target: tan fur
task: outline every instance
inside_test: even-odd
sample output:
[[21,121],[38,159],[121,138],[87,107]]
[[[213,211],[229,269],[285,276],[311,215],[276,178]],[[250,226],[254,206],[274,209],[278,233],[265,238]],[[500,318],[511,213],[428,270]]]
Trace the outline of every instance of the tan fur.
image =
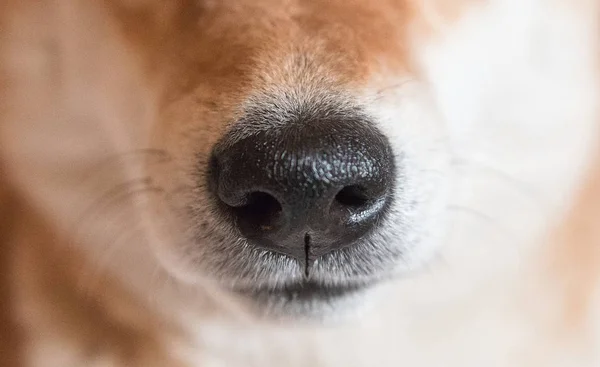
[[[255,90],[269,84],[285,85],[296,82],[283,72],[270,74],[271,81],[256,71],[282,64],[290,47],[308,52],[314,58],[306,61],[326,69],[335,89],[366,84],[371,76],[391,69],[398,75],[420,72],[405,47],[411,32],[421,32],[427,37],[439,36],[439,25],[423,12],[425,6],[449,27],[475,2],[467,1],[322,0],[300,7],[296,1],[174,0],[169,2],[156,0],[54,1],[16,0],[0,3],[0,24],[8,29],[0,38],[0,142],[12,145],[38,145],[40,141],[22,141],[42,120],[78,119],[66,112],[71,106],[64,102],[70,96],[95,90],[99,94],[90,98],[86,118],[104,125],[116,126],[113,120],[129,121],[111,132],[116,136],[126,136],[134,146],[145,147],[135,139],[152,141],[151,147],[169,147],[175,156],[187,156],[192,143],[181,138],[192,134],[206,144],[200,149],[209,150],[238,112],[237,106]],[[102,366],[185,366],[180,360],[169,352],[168,344],[188,337],[175,321],[148,306],[144,298],[134,294],[98,264],[78,251],[72,242],[85,240],[69,232],[69,215],[53,215],[54,203],[71,203],[72,197],[45,198],[57,183],[36,182],[37,161],[11,154],[20,150],[0,149],[0,198],[0,280],[0,299],[0,366],[17,366],[31,359],[30,342],[38,336],[55,335],[57,350],[66,345],[75,355],[61,356],[62,351],[45,351],[78,366],[92,362]],[[561,343],[566,334],[576,337],[599,332],[591,329],[592,319],[600,317],[598,297],[600,286],[600,171],[595,161],[568,216],[549,238],[536,273],[536,283],[561,312],[544,326],[548,340]],[[64,136],[66,146],[92,145],[90,157],[82,157],[80,164],[87,167],[113,145],[101,142],[94,146],[94,136],[83,142]],[[231,16],[217,24],[202,16],[204,7],[220,7]],[[198,133],[197,124],[211,112],[211,124]],[[230,34],[229,21],[244,32]],[[111,186],[100,179],[91,183],[101,188]],[[93,283],[80,283],[93,272]],[[375,87],[387,88],[385,79]],[[227,106],[214,113],[214,106]],[[268,20],[254,14],[269,14]],[[150,168],[160,173],[160,165]]]
[[[84,360],[95,355],[108,355],[114,357],[114,363],[131,366],[152,366],[177,365],[164,351],[158,336],[173,336],[174,331],[123,290],[120,285],[108,276],[98,273],[93,286],[82,287],[78,282],[83,276],[82,271],[89,268],[84,258],[67,249],[64,239],[52,232],[38,217],[22,217],[18,220],[29,225],[24,229],[16,226],[15,261],[12,266],[16,267],[12,285],[14,293],[25,305],[20,317],[23,328],[31,327],[37,331],[28,337],[56,334],[61,336],[63,342],[73,345]],[[59,346],[61,340],[56,340]]]
[[571,213],[565,222],[557,231],[555,239],[551,240],[552,245],[549,249],[548,260],[550,274],[543,273],[550,288],[558,286],[562,294],[561,298],[564,303],[561,323],[558,328],[558,333],[575,331],[590,328],[590,314],[596,312],[592,308],[597,306],[597,301],[594,297],[600,287],[600,233],[596,218],[600,216],[600,165],[595,164],[590,173],[588,181],[579,196]]

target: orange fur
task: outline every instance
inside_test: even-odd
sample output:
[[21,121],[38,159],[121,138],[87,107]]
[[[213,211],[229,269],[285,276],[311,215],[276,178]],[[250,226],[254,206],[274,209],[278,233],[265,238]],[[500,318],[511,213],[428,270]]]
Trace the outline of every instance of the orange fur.
[[[105,107],[114,108],[116,116],[139,123],[124,130],[149,136],[156,147],[169,146],[182,157],[192,149],[181,138],[191,133],[200,136],[207,152],[238,113],[236,107],[253,91],[267,84],[282,85],[296,82],[284,70],[289,51],[302,50],[312,58],[293,62],[315,64],[327,71],[334,89],[366,84],[370,76],[392,69],[399,75],[417,72],[406,45],[410,32],[419,32],[427,37],[439,36],[437,27],[423,12],[424,3],[449,26],[475,1],[320,0],[312,2],[265,0],[170,1],[148,0],[107,0],[100,2],[77,0],[60,2],[5,1],[0,4],[0,22],[11,30],[0,38],[0,89],[4,98],[0,98],[0,124],[10,119],[40,122],[69,91],[65,78],[78,86],[75,91],[101,90]],[[32,328],[41,333],[57,333],[84,356],[104,353],[112,356],[117,366],[181,366],[165,349],[165,338],[186,338],[173,321],[150,310],[116,279],[99,271],[95,287],[82,289],[78,281],[94,264],[73,248],[71,235],[53,218],[47,206],[37,203],[38,196],[28,194],[26,175],[20,175],[20,157],[0,157],[0,235],[2,280],[0,298],[7,300],[17,299],[26,306],[23,315],[15,316],[12,306],[5,301],[0,310],[0,325],[8,326],[0,332],[0,365],[17,365],[17,355],[27,350],[17,345],[28,342],[17,327]],[[585,328],[600,281],[600,234],[597,223],[600,216],[600,171],[594,165],[577,202],[544,253],[543,260],[551,263],[541,275],[542,282],[563,304],[553,333],[578,332]],[[96,55],[80,54],[80,48],[95,49],[76,42],[94,40],[106,46],[97,62],[106,68],[93,75],[95,69],[87,65]],[[24,136],[20,126],[0,129],[0,141]],[[198,134],[196,123],[218,105],[218,116]],[[88,34],[76,17],[79,13],[96,22],[91,27],[100,33]],[[205,6],[227,14],[215,21],[205,14]],[[14,56],[31,55],[30,63],[15,65]],[[272,67],[268,78],[258,72]],[[56,50],[64,51],[63,59],[57,59]],[[110,79],[114,67],[122,71]],[[114,115],[96,117],[103,122]],[[72,23],[59,25],[61,19]],[[386,87],[386,80],[377,87]]]

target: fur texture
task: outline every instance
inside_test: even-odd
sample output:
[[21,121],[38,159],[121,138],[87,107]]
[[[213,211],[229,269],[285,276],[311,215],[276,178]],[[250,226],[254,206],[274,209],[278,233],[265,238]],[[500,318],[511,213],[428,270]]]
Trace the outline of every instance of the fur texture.
[[[399,366],[597,366],[600,362],[600,274],[600,235],[591,219],[600,215],[600,185],[598,181],[598,5],[595,1],[527,0],[313,0],[102,0],[9,0],[0,5],[1,38],[0,159],[3,244],[6,248],[8,316],[19,344],[14,361],[29,366]],[[257,289],[279,290],[297,284],[304,274],[300,266],[288,257],[253,248],[216,212],[206,182],[211,151],[226,135],[237,139],[257,131],[285,128],[297,114],[322,114],[366,118],[391,142],[397,169],[394,203],[378,229],[355,246],[325,256],[315,263],[311,280],[327,286],[357,288],[341,297],[325,293],[301,299],[260,293]]]

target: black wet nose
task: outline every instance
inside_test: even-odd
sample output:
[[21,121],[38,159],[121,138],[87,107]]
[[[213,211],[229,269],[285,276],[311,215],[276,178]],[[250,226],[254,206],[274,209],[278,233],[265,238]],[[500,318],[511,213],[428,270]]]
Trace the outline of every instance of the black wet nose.
[[394,163],[391,148],[385,136],[365,118],[329,118],[325,117],[299,121],[283,126],[264,127],[258,131],[244,130],[243,125],[230,133],[215,147],[211,162],[210,177],[212,190],[215,194],[220,207],[224,209],[227,217],[252,244],[305,261],[314,259],[336,249],[351,245],[374,229],[386,211],[392,199],[394,182]]

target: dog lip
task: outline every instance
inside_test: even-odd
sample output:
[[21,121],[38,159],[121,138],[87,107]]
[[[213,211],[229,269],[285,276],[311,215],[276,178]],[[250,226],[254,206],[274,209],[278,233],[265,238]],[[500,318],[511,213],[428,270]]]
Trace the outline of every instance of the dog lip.
[[286,285],[277,287],[261,286],[255,288],[251,287],[243,288],[237,288],[233,289],[235,293],[254,298],[285,298],[298,301],[307,300],[323,300],[341,298],[361,291],[369,287],[371,283],[356,283],[336,284],[336,285],[320,283],[312,280],[301,281]]

